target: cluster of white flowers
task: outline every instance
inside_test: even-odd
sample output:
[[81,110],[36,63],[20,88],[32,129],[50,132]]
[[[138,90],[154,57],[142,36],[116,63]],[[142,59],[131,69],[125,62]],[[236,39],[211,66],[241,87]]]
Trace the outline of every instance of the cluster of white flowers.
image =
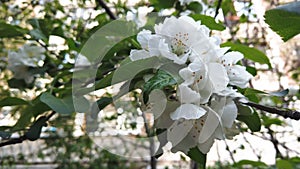
[[28,44],[26,44],[20,48],[17,52],[13,51],[9,51],[8,54],[8,69],[9,69],[14,73],[14,77],[17,79],[24,79],[26,83],[31,83],[34,79],[32,74],[28,71],[29,67],[37,67],[42,66],[42,62],[45,58],[44,51],[45,53],[45,49],[39,46],[35,46]]
[[127,12],[126,17],[126,18],[128,21],[132,21],[136,23],[138,28],[140,28],[146,25],[147,21],[146,15],[153,11],[154,9],[153,7],[141,6],[143,7],[139,7],[136,9],[132,9],[132,10]]
[[237,107],[233,99],[244,97],[230,86],[236,86],[244,88],[252,77],[252,75],[246,71],[245,67],[236,63],[244,57],[240,52],[228,52],[229,48],[220,48],[220,38],[210,36],[210,30],[205,26],[187,16],[183,16],[179,18],[171,17],[165,19],[163,23],[155,25],[155,34],[145,29],[137,35],[137,39],[143,49],[139,50],[131,50],[130,57],[132,61],[148,58],[153,56],[166,58],[183,67],[178,73],[184,81],[177,85],[176,101],[171,101],[164,98],[164,94],[159,90],[153,90],[149,97],[148,108],[153,113],[156,120],[155,127],[165,129],[167,129],[164,140],[172,143],[172,151],[177,151],[188,152],[190,148],[197,146],[202,153],[207,153],[212,145],[215,139],[225,139],[228,132],[230,136],[236,133],[234,122],[237,116]]

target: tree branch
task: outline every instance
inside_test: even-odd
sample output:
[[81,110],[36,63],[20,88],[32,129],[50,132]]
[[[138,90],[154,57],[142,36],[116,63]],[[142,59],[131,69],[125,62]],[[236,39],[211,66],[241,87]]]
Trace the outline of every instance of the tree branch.
[[[9,145],[17,144],[21,143],[26,140],[32,140],[26,136],[27,131],[24,135],[18,138],[14,138],[4,142],[0,143],[0,147],[3,147]],[[36,121],[37,123],[40,119],[45,118],[44,124],[46,124],[46,122],[57,112],[53,111],[52,113],[45,117],[46,116],[41,116],[38,120],[37,119],[30,128],[29,131],[30,131],[32,127],[37,127],[34,124],[36,124]],[[38,137],[40,136],[39,134]]]
[[299,112],[295,110],[288,110],[290,109],[284,110],[272,107],[266,106],[252,102],[243,103],[241,102],[242,104],[250,106],[260,110],[262,110],[270,113],[279,115],[284,117],[285,118],[290,118],[295,120],[299,120],[300,118],[300,112]]
[[110,19],[114,20],[118,19],[117,18],[115,15],[105,3],[103,0],[99,0],[95,2],[102,7],[104,10],[105,8],[106,13],[109,15]]

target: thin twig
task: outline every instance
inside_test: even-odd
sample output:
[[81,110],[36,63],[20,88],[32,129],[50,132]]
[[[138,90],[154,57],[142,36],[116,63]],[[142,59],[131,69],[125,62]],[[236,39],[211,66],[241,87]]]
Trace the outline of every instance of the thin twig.
[[105,9],[106,12],[112,20],[116,20],[117,18],[115,15],[105,3],[103,0],[99,0],[97,1],[96,1],[101,7]]
[[228,144],[226,140],[224,140],[225,146],[226,144],[226,149],[229,153],[231,159],[233,163],[237,163],[236,162],[234,158],[233,152],[231,152],[231,151]]
[[246,103],[242,103],[242,104],[250,106],[260,110],[262,110],[270,113],[279,115],[284,117],[285,118],[290,118],[295,120],[299,120],[300,118],[300,112],[299,112],[295,110],[288,110],[290,109],[284,110],[273,107],[266,106],[256,103],[252,102],[248,102]]
[[272,143],[275,149],[276,153],[276,158],[283,158],[283,156],[280,151],[278,145],[279,143],[277,139],[275,138],[273,133],[275,132],[269,128],[271,127],[267,127],[268,133],[270,136],[270,140]]
[[218,0],[218,1],[215,14],[214,18],[216,18],[219,13],[219,9],[221,8],[222,0]]

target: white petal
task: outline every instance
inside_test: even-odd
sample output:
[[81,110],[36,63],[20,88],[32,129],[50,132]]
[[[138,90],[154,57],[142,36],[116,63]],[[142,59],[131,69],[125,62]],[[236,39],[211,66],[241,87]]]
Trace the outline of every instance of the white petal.
[[188,87],[189,86],[183,85],[179,85],[178,88],[178,97],[181,103],[195,103],[195,104],[199,103],[200,99],[200,94]]
[[159,48],[160,43],[163,43],[163,39],[159,36],[155,35],[152,35],[149,40],[148,45],[148,49],[151,57],[152,56],[160,56],[161,54],[159,49],[160,47]]
[[217,139],[222,140],[224,140],[226,138],[224,129],[222,125],[220,124],[219,124],[215,131],[213,136]]
[[172,144],[172,146],[176,146],[179,143],[186,137],[193,126],[193,120],[178,120],[173,123],[173,124],[168,130],[167,136],[168,142],[169,140]]
[[237,65],[233,65],[230,70],[228,75],[230,79],[230,82],[228,82],[232,85],[235,85],[242,88],[245,88],[250,80],[250,79],[254,77],[248,72],[247,72],[245,67],[243,66]]
[[203,143],[207,141],[214,133],[219,124],[220,124],[221,120],[220,116],[213,110],[211,108],[207,107],[208,109],[208,114],[204,125],[201,131],[199,138],[199,143]]
[[215,90],[215,92],[219,92],[225,89],[227,86],[229,82],[229,79],[225,67],[220,64],[216,63],[209,63],[208,68],[209,78],[210,78]]
[[139,42],[143,49],[148,49],[148,44],[149,40],[152,35],[151,36],[151,31],[147,30],[142,30],[144,31],[139,32],[137,36],[137,41]]
[[235,64],[240,60],[244,58],[242,57],[244,57],[242,53],[238,52],[229,52],[225,54],[222,58],[223,61],[224,59],[224,64],[226,65],[231,64]]
[[204,142],[200,144],[198,144],[198,147],[201,152],[205,154],[207,154],[211,148],[214,142],[214,137],[211,137],[209,138]]
[[206,83],[204,83],[204,87],[200,90],[199,91],[201,99],[200,97],[200,103],[202,104],[206,104],[209,100],[213,92],[213,85],[210,80],[206,80]]
[[193,104],[182,104],[182,105],[175,110],[175,111],[170,114],[170,116],[172,120],[187,119],[187,120],[192,119],[197,119],[204,115],[206,112],[206,110],[201,107],[197,106]]
[[183,84],[188,85],[189,85],[193,84],[194,80],[193,73],[187,66],[186,68],[184,68],[179,71],[179,75],[183,78],[184,81]]
[[134,61],[144,59],[151,57],[149,54],[150,53],[145,50],[131,50],[130,55],[131,56],[129,56],[132,61]]
[[222,118],[221,116],[223,126],[227,128],[231,128],[233,123],[237,116],[237,108],[235,104],[231,99],[230,101],[228,101],[224,108],[224,113],[223,111]]

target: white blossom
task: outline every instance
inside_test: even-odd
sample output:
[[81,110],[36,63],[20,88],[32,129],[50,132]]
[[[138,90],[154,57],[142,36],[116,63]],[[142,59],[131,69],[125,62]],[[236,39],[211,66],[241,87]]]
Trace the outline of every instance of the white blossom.
[[[215,139],[220,139],[231,138],[238,133],[234,122],[237,117],[238,110],[234,100],[237,99],[247,101],[244,96],[230,86],[231,85],[242,87],[246,86],[252,75],[246,71],[245,67],[237,64],[244,56],[238,52],[226,52],[231,48],[220,48],[221,41],[219,37],[210,37],[210,31],[207,27],[187,16],[176,18],[172,16],[164,20],[164,22],[154,26],[154,33],[148,30],[141,31],[137,36],[137,40],[140,44],[142,49],[138,50],[132,50],[129,57],[132,61],[149,58],[155,56],[169,59],[178,65],[179,69],[178,74],[181,78],[175,88],[176,92],[173,100],[168,99],[164,92],[159,90],[155,90],[150,93],[148,103],[146,103],[147,110],[153,113],[155,120],[155,128],[167,129],[165,133],[158,137],[164,144],[168,141],[172,143],[172,152],[181,151],[187,153],[190,148],[197,146],[202,153],[207,153],[213,144]],[[161,152],[162,145],[161,144],[159,152]]]
[[230,80],[229,82],[231,85],[235,85],[239,87],[244,88],[246,87],[250,79],[254,77],[250,74],[250,73],[246,71],[246,67],[239,65],[235,64],[245,56],[239,52],[228,52],[220,58],[222,63],[226,69]]
[[13,51],[9,51],[8,54],[8,69],[10,69],[13,73],[14,71],[14,77],[18,79],[24,79],[26,83],[31,83],[33,80],[33,75],[32,73],[28,71],[30,67],[37,67],[41,66],[39,63],[45,59],[45,54],[44,56],[45,49],[41,47],[37,46],[33,46],[29,44],[26,44],[20,48],[17,52]]
[[143,7],[138,7],[137,10],[133,9],[131,11],[127,12],[126,17],[127,20],[130,21],[134,21],[136,23],[138,28],[144,27],[147,22],[147,17],[146,17],[148,13],[152,12],[154,9],[153,7],[141,6]]

